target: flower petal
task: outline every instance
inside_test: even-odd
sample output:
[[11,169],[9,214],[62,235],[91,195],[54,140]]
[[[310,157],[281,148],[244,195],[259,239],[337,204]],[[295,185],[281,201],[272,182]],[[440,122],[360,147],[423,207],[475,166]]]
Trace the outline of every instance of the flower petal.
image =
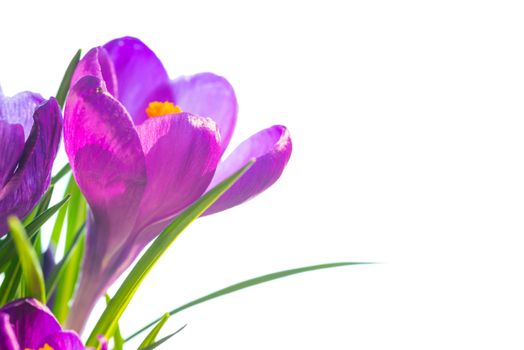
[[172,83],[174,97],[176,104],[180,106],[182,110],[193,114],[212,118],[217,124],[219,128],[222,140],[222,149],[225,150],[232,136],[237,118],[238,106],[235,94],[232,87],[226,79],[217,75],[210,73],[202,73],[187,77],[180,77]]
[[27,92],[22,92],[12,97],[7,97],[0,94],[0,120],[3,120],[11,124],[21,124],[24,129],[24,135],[26,139],[28,138],[32,128],[33,122],[33,115],[36,109],[45,100],[38,94]]
[[90,50],[79,62],[71,80],[71,86],[74,86],[83,76],[90,75],[96,77],[105,82],[107,91],[117,99],[117,81],[114,66],[106,50],[102,47],[97,47]]
[[[130,117],[122,105],[105,91],[103,82],[93,76],[86,76],[79,81],[70,92],[66,105],[64,130],[65,146],[76,180],[91,209],[97,233],[89,233],[87,240],[88,250],[93,249],[92,253],[102,257],[110,254],[109,250],[116,249],[133,226],[138,208],[146,183],[146,173],[145,160],[138,135]],[[102,259],[95,259],[100,263]]]
[[16,337],[22,349],[28,348],[37,350],[46,338],[53,334],[61,331],[61,327],[56,319],[46,306],[33,299],[21,299],[10,303],[1,308],[0,312],[8,315]]
[[[216,124],[211,119],[192,115],[187,113],[180,113],[161,117],[151,118],[137,127],[146,159],[148,178],[148,184],[140,208],[140,214],[135,230],[139,231],[149,224],[171,217],[198,198],[205,191],[212,179],[221,154],[220,139]],[[145,239],[148,240],[160,232],[156,232]]]
[[49,185],[51,178],[51,169],[59,147],[62,128],[62,119],[59,106],[55,99],[51,98],[50,100],[38,107],[34,114],[34,123],[17,168],[14,174],[0,191],[0,234],[5,233],[7,229],[6,219],[8,215],[14,214],[21,218],[25,217],[38,202]]
[[15,335],[14,330],[10,322],[10,318],[8,314],[0,312],[0,349],[5,350],[21,350]]
[[146,98],[150,96],[157,87],[168,82],[169,78],[162,64],[155,54],[143,43],[138,39],[130,37],[123,37],[125,38],[116,39],[104,45],[115,68],[118,84],[119,101],[124,105],[137,125],[144,121],[146,117],[144,105],[147,106]]
[[39,346],[45,349],[44,346],[46,344],[54,350],[86,350],[80,339],[77,333],[70,331],[62,331],[54,334],[46,338],[44,342]]
[[24,132],[23,127],[19,124],[10,124],[0,119],[0,154],[2,155],[0,158],[0,190],[10,178],[14,171],[24,148]]
[[68,321],[73,329],[80,330],[92,307],[98,298],[122,271],[116,271],[109,263],[120,250],[133,237],[129,236],[134,225],[140,203],[146,184],[146,163],[140,140],[130,117],[123,106],[105,90],[103,82],[92,76],[86,76],[78,81],[70,92],[66,103],[64,133],[66,151],[76,180],[90,207],[85,254],[80,285],[74,307],[79,312],[69,315],[73,318]]
[[254,135],[242,143],[226,160],[219,164],[214,178],[209,188],[212,188],[246,164],[251,158],[256,158],[254,165],[227,191],[202,215],[208,215],[219,212],[240,204],[248,200],[262,192],[272,185],[281,175],[290,157],[292,149],[291,139],[286,128],[282,126],[273,126]]

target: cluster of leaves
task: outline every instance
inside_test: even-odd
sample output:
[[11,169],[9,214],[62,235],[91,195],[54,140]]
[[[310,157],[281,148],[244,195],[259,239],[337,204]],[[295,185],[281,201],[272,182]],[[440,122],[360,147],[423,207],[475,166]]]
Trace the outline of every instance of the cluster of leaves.
[[[87,204],[72,175],[69,175],[71,168],[67,164],[53,177],[49,188],[38,205],[22,222],[16,217],[9,217],[10,234],[0,241],[0,274],[4,274],[0,284],[0,306],[12,300],[28,297],[33,297],[46,304],[48,298],[52,298],[52,302],[48,303],[59,322],[64,323],[68,315],[70,302],[74,297],[76,283],[80,272],[84,246]],[[251,161],[241,169],[208,192],[173,220],[154,241],[138,261],[112,298],[106,296],[107,306],[89,335],[86,345],[96,347],[98,343],[98,336],[102,335],[108,340],[113,338],[115,350],[123,349],[124,343],[151,328],[138,349],[153,349],[180,331],[181,329],[157,341],[157,336],[169,317],[191,307],[224,295],[262,283],[296,274],[314,270],[358,264],[349,262],[335,263],[311,266],[277,272],[255,278],[232,285],[191,301],[167,313],[146,325],[126,338],[122,337],[118,324],[120,318],[147,274],[168,248],[187,226],[197,218],[247,171],[254,161]],[[58,103],[63,107],[70,80],[81,54],[79,49],[68,67],[57,95]],[[42,242],[41,227],[56,214],[55,222],[46,252],[42,253]],[[51,206],[51,199],[55,184],[67,176],[69,180],[62,200]],[[46,254],[54,256],[60,243],[64,246],[64,253],[59,262],[45,266]],[[47,267],[45,275],[42,266]]]

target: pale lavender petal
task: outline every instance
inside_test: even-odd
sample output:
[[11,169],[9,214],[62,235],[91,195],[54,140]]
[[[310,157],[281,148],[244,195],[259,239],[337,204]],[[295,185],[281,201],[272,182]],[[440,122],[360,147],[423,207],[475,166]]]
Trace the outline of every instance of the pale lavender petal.
[[5,350],[20,350],[20,347],[14,331],[13,327],[10,322],[10,318],[8,314],[0,312],[0,349]]
[[250,159],[255,158],[256,162],[238,181],[215,202],[203,215],[207,215],[222,211],[242,203],[248,200],[262,192],[272,185],[281,175],[290,157],[292,149],[291,139],[286,128],[282,126],[273,126],[254,135],[242,143],[226,160],[219,164],[214,178],[209,188],[212,188],[245,165]]
[[70,331],[62,331],[54,334],[46,338],[44,342],[39,346],[43,347],[46,344],[54,350],[86,350],[80,339],[77,333]]
[[226,79],[212,73],[202,73],[187,77],[180,77],[172,83],[175,103],[180,106],[182,110],[193,114],[212,118],[218,125],[222,140],[222,149],[225,150],[231,139],[236,123],[238,110],[238,106],[235,94],[232,87]]
[[108,55],[107,51],[102,47],[97,47],[90,50],[80,61],[71,79],[71,86],[73,86],[83,77],[89,75],[96,77],[105,82],[107,91],[116,98],[118,98],[117,89],[117,82],[114,65]]
[[152,92],[159,86],[168,82],[169,78],[161,62],[154,53],[143,43],[138,39],[130,37],[124,37],[112,41],[104,45],[115,68],[118,84],[118,89],[119,99],[123,104],[137,125],[144,121],[146,117],[144,105],[147,107],[146,98],[151,97]]
[[4,185],[12,176],[24,149],[24,131],[22,125],[18,124],[10,124],[3,120],[0,120],[0,190]]
[[10,124],[21,124],[24,130],[24,135],[26,139],[29,137],[33,124],[33,115],[36,109],[45,100],[38,94],[27,92],[22,92],[12,97],[8,97],[0,95],[0,120],[6,121]]
[[139,101],[137,103],[136,111],[133,116],[133,120],[137,126],[150,118],[147,115],[146,110],[151,102],[169,102],[173,103],[175,100],[174,94],[170,82],[166,82],[159,86]]
[[51,170],[60,142],[62,127],[62,119],[60,109],[55,99],[51,98],[50,100],[38,107],[34,114],[34,123],[17,168],[14,174],[0,191],[0,234],[7,232],[6,219],[8,215],[15,215],[22,219],[34,208],[48,187],[51,179]]
[[[216,125],[211,119],[196,116],[186,113],[180,113],[149,119],[137,127],[146,159],[148,182],[141,205],[139,218],[136,224],[135,230],[140,231],[146,226],[163,219],[172,217],[182,209],[201,196],[210,183],[221,155],[220,138]],[[151,235],[146,240],[152,239]]]
[[14,334],[18,341],[22,349],[30,348],[31,349],[37,349],[42,345],[46,338],[56,333],[61,331],[61,327],[53,315],[48,308],[37,301],[33,299],[20,299],[6,305],[0,309],[0,313],[7,314],[14,331]]
[[65,146],[75,178],[90,207],[85,255],[78,293],[68,321],[71,328],[80,331],[93,305],[122,271],[118,270],[118,266],[113,264],[116,255],[134,239],[130,236],[146,184],[146,163],[140,140],[130,117],[123,106],[105,90],[103,82],[92,76],[87,76],[78,81],[70,92],[66,103],[64,132]]

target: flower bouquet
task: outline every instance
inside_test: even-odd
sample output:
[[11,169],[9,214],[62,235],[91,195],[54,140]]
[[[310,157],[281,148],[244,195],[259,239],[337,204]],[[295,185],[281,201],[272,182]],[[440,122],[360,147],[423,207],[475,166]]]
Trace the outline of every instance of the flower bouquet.
[[[183,230],[198,217],[214,214],[241,204],[267,189],[280,177],[293,151],[290,134],[284,126],[276,125],[254,134],[225,157],[224,153],[231,139],[237,119],[237,102],[232,86],[223,78],[209,72],[171,80],[161,62],[147,46],[136,38],[124,37],[91,49],[81,58],[80,50],[70,63],[56,97],[45,99],[36,93],[24,92],[10,98],[0,93],[0,308],[0,350],[72,350],[90,348],[106,349],[109,343],[116,350],[123,349],[128,340],[143,335],[139,349],[154,349],[177,332],[157,340],[158,334],[170,316],[190,307],[232,292],[272,280],[307,271],[356,264],[347,262],[316,265],[273,273],[238,283],[191,301],[146,324],[140,329],[124,337],[119,329],[119,320],[142,281],[158,260]],[[105,295],[108,304],[92,330],[83,329],[94,306]],[[62,138],[69,163],[52,177],[51,172]],[[69,178],[63,199],[54,204],[51,200],[55,184]],[[109,287],[131,266],[130,271],[112,297],[106,296]],[[42,225],[52,219],[55,225],[49,235],[42,231]],[[78,335],[85,332],[85,344]],[[58,246],[64,246],[63,253],[58,254]]]

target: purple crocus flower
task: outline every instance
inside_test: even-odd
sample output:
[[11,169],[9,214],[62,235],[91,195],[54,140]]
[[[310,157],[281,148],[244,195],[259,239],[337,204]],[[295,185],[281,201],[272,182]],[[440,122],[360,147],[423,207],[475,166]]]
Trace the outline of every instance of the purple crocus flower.
[[37,94],[29,92],[23,92],[11,97],[4,96],[0,89],[0,237],[8,231],[7,222],[7,216],[14,215],[23,218],[34,208],[50,184],[52,165],[59,146],[62,127],[62,119],[60,109],[54,97],[47,101]]
[[46,306],[33,299],[21,299],[12,302],[0,308],[0,350],[83,350],[85,349],[78,335],[73,331],[64,331],[56,319]]
[[215,203],[203,215],[208,215],[236,206],[264,191],[278,179],[289,159],[292,148],[290,136],[286,128],[278,125],[258,132],[245,141],[224,160],[220,160],[231,138],[237,118],[237,101],[231,85],[223,78],[208,72],[170,80],[162,64],[151,50],[138,39],[127,37],[114,40],[101,47],[91,49],[81,61],[73,77],[73,86],[67,100],[65,112],[65,146],[76,180],[90,207],[85,257],[80,281],[68,324],[74,329],[81,330],[84,322],[96,301],[124,270],[128,267],[143,248],[178,214],[203,194],[244,165],[252,158],[256,158],[255,164]]

